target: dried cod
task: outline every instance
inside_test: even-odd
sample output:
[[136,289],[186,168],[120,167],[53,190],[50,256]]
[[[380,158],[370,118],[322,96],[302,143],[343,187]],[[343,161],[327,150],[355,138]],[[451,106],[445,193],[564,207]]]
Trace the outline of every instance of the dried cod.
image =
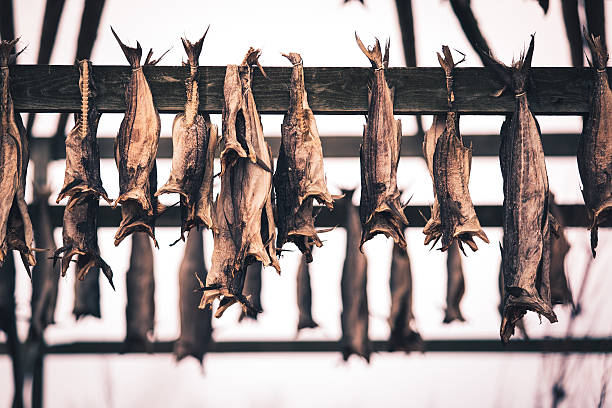
[[[446,115],[435,115],[430,129],[425,132],[423,143],[423,153],[432,181],[434,180],[434,168],[433,166],[434,154],[438,140],[444,131],[446,124]],[[431,214],[430,218],[423,229],[425,235],[424,246],[433,241],[433,246],[437,243],[442,234],[441,228],[440,209],[435,187],[433,185],[434,202],[431,209]]]
[[[263,312],[261,301],[262,277],[262,267],[261,262],[257,261],[248,266],[246,272],[243,290],[243,294],[250,303],[254,310],[258,311],[258,313]],[[246,314],[243,309],[239,317],[239,321],[241,321],[246,317],[257,321],[257,314]]]
[[501,338],[504,343],[508,342],[514,331],[515,323],[530,310],[544,316],[552,323],[558,320],[552,308],[550,294],[550,254],[551,234],[556,230],[554,218],[549,214],[549,190],[547,174],[539,127],[535,118],[529,108],[526,92],[534,46],[534,37],[532,36],[528,51],[520,60],[507,67],[489,55],[483,55],[491,61],[491,68],[515,95],[515,110],[512,115],[508,115],[501,129],[500,164],[504,183],[503,222],[504,234],[502,252],[502,261],[504,280],[503,316],[500,331]]
[[341,322],[342,334],[341,343],[343,358],[346,362],[352,353],[358,355],[369,361],[371,350],[371,344],[368,337],[369,317],[367,294],[367,259],[360,249],[362,232],[357,208],[352,203],[352,198],[354,191],[343,191],[344,197],[341,201],[346,210],[346,217],[344,225],[347,233],[347,245],[341,281],[341,291],[342,305]]
[[[72,313],[78,321],[82,317],[90,316],[98,318],[101,318],[100,299],[100,285],[99,281],[100,273],[100,268],[94,267],[86,274],[82,280],[78,279],[75,279],[74,286],[74,303]],[[77,260],[76,265],[77,270],[81,269],[84,266],[80,256]]]
[[9,65],[15,60],[11,52],[18,40],[17,39],[10,41],[0,41],[0,189],[3,193],[0,198],[0,264],[2,263],[10,250],[17,250],[29,275],[31,266],[36,264],[32,246],[34,236],[25,198],[25,191],[26,175],[29,158],[29,145],[25,130],[19,114],[15,111],[10,91],[9,76]]
[[584,119],[583,130],[578,142],[577,161],[583,188],[582,192],[590,221],[591,237],[591,247],[594,258],[596,254],[595,249],[598,243],[598,226],[605,222],[607,218],[612,218],[612,94],[606,69],[608,58],[608,53],[602,38],[587,34],[585,29],[585,38],[591,52],[592,61],[590,65],[596,70],[594,82],[591,89],[589,115]]
[[221,300],[215,316],[220,317],[225,310],[238,301],[246,314],[254,315],[258,312],[242,294],[247,266],[256,261],[261,261],[263,266],[273,266],[280,273],[280,267],[276,257],[275,236],[275,224],[273,216],[272,191],[272,158],[269,147],[263,138],[263,131],[251,89],[253,65],[258,65],[259,50],[250,48],[241,65],[227,65],[224,87],[223,126],[224,149],[221,155],[221,188],[215,204],[215,217],[213,223],[214,246],[211,270],[208,274],[200,308],[205,308],[217,298]]
[[556,203],[552,191],[549,194],[549,204],[550,212],[557,222],[558,226],[557,234],[551,234],[550,275],[551,299],[552,304],[568,304],[574,307],[573,301],[573,297],[565,271],[565,258],[570,249],[570,245],[565,236],[563,215]]
[[327,189],[324,169],[322,149],[314,116],[308,104],[307,95],[304,84],[303,63],[301,56],[295,52],[283,55],[293,64],[289,94],[289,109],[285,115],[281,129],[282,136],[276,171],[273,178],[277,209],[276,223],[278,228],[277,247],[281,248],[287,242],[293,242],[305,256],[306,262],[312,262],[312,246],[322,247],[322,243],[318,236],[314,226],[313,206],[315,200],[321,204],[333,209],[333,199]]
[[[159,211],[157,199],[153,194],[157,188],[156,171],[156,157],[160,133],[160,119],[152,97],[151,91],[140,63],[142,48],[137,41],[137,48],[131,48],[123,44],[112,28],[110,28],[126,57],[132,69],[130,79],[125,96],[127,108],[115,142],[115,159],[119,172],[120,195],[115,202],[115,206],[121,203],[122,220],[115,237],[115,247],[126,237],[136,231],[146,232],[154,241],[157,247],[154,232],[155,219]],[[161,58],[151,61],[152,50],[150,50],[143,65],[155,65]]]
[[297,301],[299,316],[297,330],[299,331],[305,328],[315,328],[319,326],[314,320],[312,316],[312,294],[309,263],[307,262],[306,255],[302,255],[297,273]]
[[388,67],[389,55],[389,43],[387,42],[383,56],[378,38],[374,47],[366,48],[356,34],[357,44],[370,61],[373,69],[369,93],[369,108],[360,152],[361,170],[361,193],[360,216],[362,227],[362,237],[360,243],[360,249],[367,240],[380,233],[391,238],[403,248],[407,247],[403,231],[408,224],[400,200],[400,193],[397,187],[397,168],[399,161],[401,141],[401,121],[393,118],[393,91],[389,87],[386,81],[384,71]]
[[445,315],[443,323],[450,323],[455,320],[465,321],[460,308],[460,303],[465,292],[465,284],[460,253],[459,251],[458,244],[454,244],[448,249],[447,256],[447,285],[446,304]]
[[99,205],[99,199],[102,198],[111,203],[103,186],[100,175],[100,161],[99,148],[96,140],[98,123],[101,115],[97,110],[95,102],[95,87],[92,76],[92,66],[90,60],[83,60],[78,62],[80,73],[79,86],[82,98],[81,105],[81,112],[75,114],[75,125],[66,138],[66,167],[63,187],[55,201],[59,203],[63,198],[68,197],[69,201],[64,212],[63,223],[63,246],[54,252],[54,265],[63,253],[61,265],[62,276],[65,276],[73,257],[78,255],[76,278],[82,281],[92,268],[101,269],[114,289],[112,269],[100,256],[97,239],[97,216]]
[[180,323],[180,335],[174,346],[174,354],[177,362],[188,356],[194,357],[202,364],[203,356],[207,351],[212,338],[211,311],[198,309],[200,296],[197,291],[201,286],[197,283],[205,281],[207,272],[204,262],[203,235],[201,230],[193,228],[188,234],[184,255],[179,271],[179,301]]
[[183,235],[194,226],[212,228],[212,207],[213,165],[214,155],[217,143],[217,127],[211,123],[209,114],[199,114],[199,96],[198,61],[207,30],[201,39],[194,44],[183,38],[182,42],[187,55],[190,74],[186,80],[187,100],[184,111],[176,115],[172,129],[173,153],[171,174],[167,182],[155,193],[156,197],[162,194],[175,193],[180,194],[181,222],[181,239],[185,240]]

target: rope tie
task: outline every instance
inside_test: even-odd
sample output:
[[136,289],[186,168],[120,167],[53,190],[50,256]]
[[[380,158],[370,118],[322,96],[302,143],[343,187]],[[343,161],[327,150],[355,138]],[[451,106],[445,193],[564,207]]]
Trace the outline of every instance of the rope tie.
[[142,70],[142,66],[136,68],[132,68],[132,71],[135,72],[141,70]]
[[603,73],[607,72],[606,69],[600,69],[602,70],[598,69],[597,70],[598,73]]
[[515,95],[515,98],[518,98],[522,96],[526,95],[526,92],[524,91],[520,93]]

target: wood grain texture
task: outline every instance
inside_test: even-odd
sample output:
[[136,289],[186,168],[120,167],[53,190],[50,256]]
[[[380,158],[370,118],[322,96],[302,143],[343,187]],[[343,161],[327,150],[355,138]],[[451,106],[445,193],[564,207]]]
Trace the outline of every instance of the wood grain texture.
[[[23,112],[74,112],[79,109],[78,70],[76,66],[20,65],[11,68],[12,93],[16,108]],[[315,114],[365,114],[368,108],[367,87],[370,69],[357,67],[305,67],[304,77],[310,105]],[[592,70],[588,68],[532,68],[535,89],[529,93],[530,108],[535,114],[558,115],[581,115],[588,111],[588,86],[592,78]],[[394,114],[433,114],[446,112],[446,93],[443,70],[433,68],[391,68],[385,73],[390,86],[395,88]],[[485,68],[457,68],[455,76],[456,105],[459,112],[465,114],[504,114],[514,112],[514,98],[509,93],[497,98],[491,95],[502,86]],[[185,102],[184,81],[188,75],[188,67],[153,66],[144,68],[158,110],[167,114],[182,111]],[[281,114],[287,110],[290,67],[265,67],[269,79],[265,79],[258,71],[254,73],[253,90],[259,113]],[[123,112],[125,108],[124,93],[130,74],[130,68],[126,66],[94,66],[93,71],[97,86],[97,101],[100,112]],[[225,67],[205,66],[200,68],[200,109],[212,113],[221,113]],[[612,76],[612,67],[607,70]]]

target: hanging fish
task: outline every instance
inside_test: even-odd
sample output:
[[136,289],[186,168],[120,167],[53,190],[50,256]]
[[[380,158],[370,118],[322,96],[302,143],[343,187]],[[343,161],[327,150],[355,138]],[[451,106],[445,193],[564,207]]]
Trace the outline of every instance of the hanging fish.
[[151,350],[154,327],[155,311],[154,293],[155,289],[154,272],[154,263],[152,247],[146,233],[140,232],[132,234],[132,244],[129,268],[126,275],[127,302],[126,307],[126,337],[124,341],[125,351],[142,345],[146,350]]
[[[137,41],[137,48],[131,48],[123,44],[115,32],[111,29],[114,35],[132,68],[130,79],[126,92],[126,100],[127,108],[115,142],[115,159],[119,172],[120,195],[115,202],[115,206],[121,203],[122,220],[115,237],[115,247],[126,237],[136,231],[146,232],[154,241],[157,248],[154,231],[155,219],[158,213],[158,203],[154,193],[157,189],[156,170],[156,157],[160,133],[160,119],[152,97],[151,91],[141,66],[140,61],[142,54],[142,49]],[[163,56],[151,62],[152,50],[150,50],[144,62],[144,66],[157,64]]]
[[281,248],[287,242],[293,242],[306,257],[306,262],[312,262],[312,246],[322,247],[322,243],[318,236],[314,226],[313,205],[315,200],[329,209],[333,209],[333,199],[327,189],[324,169],[322,149],[315,118],[308,104],[307,95],[304,84],[303,63],[301,56],[296,53],[282,54],[293,64],[289,94],[289,109],[285,115],[281,129],[282,136],[276,172],[273,178],[277,208],[277,216],[276,221],[278,229],[277,247]]
[[590,221],[591,237],[591,246],[593,257],[597,254],[595,250],[598,243],[598,227],[607,219],[612,217],[612,94],[606,69],[608,54],[604,42],[601,37],[595,37],[589,34],[585,30],[584,35],[590,50],[592,60],[590,64],[596,71],[590,97],[589,115],[584,119],[583,130],[578,142],[577,161],[583,188],[582,192]]
[[[100,305],[100,286],[99,281],[100,271],[100,267],[92,267],[82,280],[78,279],[75,279],[74,288],[74,297],[73,314],[77,320],[86,316],[92,316],[97,318],[101,318]],[[79,270],[85,266],[85,262],[83,258],[79,256],[76,262],[76,269]]]
[[534,47],[534,36],[532,36],[528,51],[520,60],[507,67],[489,55],[483,57],[489,59],[491,68],[515,95],[515,112],[507,117],[501,129],[500,163],[503,179],[504,198],[503,207],[503,234],[502,261],[505,289],[503,313],[500,335],[503,342],[507,344],[514,331],[515,323],[530,310],[545,316],[552,324],[558,320],[552,309],[550,294],[550,249],[551,233],[556,230],[554,218],[549,214],[549,189],[546,167],[539,126],[529,107],[526,93]]
[[356,40],[359,47],[371,62],[373,70],[369,92],[369,108],[360,152],[361,172],[361,194],[360,215],[362,227],[362,234],[360,249],[367,240],[380,233],[392,238],[403,248],[407,247],[403,231],[408,224],[400,200],[400,193],[397,187],[397,168],[399,161],[401,141],[401,121],[393,118],[393,104],[394,92],[389,87],[386,81],[384,71],[388,67],[389,57],[389,43],[386,44],[384,57],[382,53],[380,44],[377,38],[374,48],[366,48],[356,34]]
[[453,72],[456,65],[453,60],[450,50],[447,46],[442,46],[444,58],[438,53],[438,60],[446,75],[447,99],[449,112],[447,112],[445,128],[436,143],[433,160],[433,177],[437,200],[439,205],[441,227],[442,251],[447,250],[456,240],[462,250],[462,243],[467,244],[474,252],[478,248],[472,237],[476,236],[488,244],[488,239],[481,227],[472,202],[468,189],[472,155],[472,149],[465,147],[459,130],[459,115],[455,107],[454,82]]
[[371,351],[371,344],[368,337],[369,317],[367,294],[367,259],[360,249],[362,233],[358,210],[352,203],[352,197],[355,191],[343,191],[344,195],[342,201],[346,209],[346,217],[344,225],[347,233],[347,243],[341,283],[342,310],[341,319],[342,336],[341,340],[343,359],[347,361],[351,354],[359,355],[369,362]]
[[2,263],[10,250],[18,250],[26,270],[30,275],[30,267],[36,263],[32,248],[33,240],[33,232],[32,225],[25,200],[25,191],[26,175],[29,158],[29,147],[26,132],[19,114],[15,112],[10,91],[9,76],[9,65],[15,59],[11,52],[18,40],[0,41],[0,190],[2,194],[0,198],[0,264]]
[[319,326],[314,320],[312,316],[312,291],[311,286],[309,266],[305,254],[301,258],[297,273],[297,300],[299,316],[297,330],[299,331],[304,328],[315,328]]
[[[243,294],[250,303],[254,309],[260,312],[263,312],[261,301],[262,273],[262,269],[261,262],[257,261],[247,267],[243,290]],[[246,314],[243,309],[239,317],[239,321],[241,321],[246,317],[257,321],[257,314],[251,315]]]
[[443,323],[450,323],[455,320],[465,321],[460,308],[460,303],[465,292],[465,283],[463,274],[461,257],[459,251],[458,245],[451,245],[447,253],[447,290],[445,315]]
[[410,261],[407,251],[395,243],[393,249],[390,278],[389,283],[391,295],[391,307],[389,319],[390,333],[388,344],[389,351],[393,351],[400,350],[408,352],[421,348],[422,339],[419,333],[413,328],[414,324],[414,316],[412,306],[412,293],[413,291]]
[[[423,153],[432,181],[434,180],[433,166],[434,154],[437,142],[445,129],[446,123],[446,115],[435,115],[430,129],[425,132],[423,143]],[[424,241],[424,245],[428,245],[432,241],[436,244],[442,235],[439,204],[434,184],[433,188],[434,198],[434,202],[431,208],[431,215],[422,231],[426,236]]]
[[563,215],[555,201],[553,193],[549,192],[549,200],[550,212],[557,222],[558,226],[557,234],[551,234],[551,239],[550,274],[551,300],[552,304],[569,304],[574,308],[572,292],[571,292],[565,271],[565,259],[570,247],[569,243],[566,238],[564,231],[564,223]]
[[184,239],[184,233],[188,231],[194,226],[198,227],[203,226],[212,228],[212,205],[213,165],[214,155],[217,143],[217,127],[211,123],[209,114],[199,114],[199,83],[198,62],[204,39],[208,31],[208,28],[202,38],[194,44],[183,38],[182,42],[187,55],[190,73],[185,82],[187,91],[187,100],[184,111],[176,115],[172,130],[173,150],[172,169],[168,181],[155,193],[156,197],[162,194],[175,193],[180,194],[181,222],[181,239]]
[[17,330],[15,310],[16,306],[14,292],[15,294],[15,266],[12,253],[7,253],[6,257],[2,266],[0,266],[0,330],[5,332],[7,349],[12,361],[13,381],[13,403],[12,407],[19,408],[23,407],[23,384],[24,380],[23,363],[24,358]]
[[203,235],[201,230],[193,228],[188,234],[184,255],[179,271],[179,301],[180,323],[180,335],[174,345],[174,354],[177,362],[188,356],[194,357],[202,364],[204,354],[208,351],[209,345],[212,339],[211,310],[202,310],[198,308],[200,296],[197,292],[200,288],[199,282],[205,281],[207,272],[204,262]]
[[[503,319],[504,313],[504,304],[503,304],[505,296],[504,287],[503,264],[500,264],[498,280],[498,286],[500,297],[500,303],[498,309],[501,318]],[[520,318],[515,324],[515,326],[518,330],[520,334],[523,339],[528,340],[529,336],[527,332],[523,318]]]
[[111,203],[103,186],[100,175],[100,161],[99,148],[97,142],[97,127],[101,115],[96,108],[95,97],[95,85],[93,81],[91,60],[83,60],[78,63],[80,74],[79,86],[82,98],[81,103],[81,112],[75,114],[75,125],[66,138],[66,167],[63,186],[57,198],[57,204],[67,196],[69,200],[64,212],[63,223],[63,246],[54,252],[54,265],[61,256],[62,276],[65,276],[73,257],[78,254],[76,278],[82,281],[92,268],[101,268],[114,290],[112,278],[113,274],[111,268],[100,256],[97,239],[97,219],[100,197]]
[[257,311],[243,295],[243,288],[247,266],[256,261],[261,261],[263,266],[272,266],[280,273],[280,267],[276,257],[275,236],[275,224],[273,216],[272,191],[272,158],[270,149],[264,139],[263,131],[251,89],[253,65],[258,65],[263,72],[258,60],[261,51],[250,48],[240,66],[234,65],[227,65],[224,87],[223,126],[224,149],[221,155],[221,188],[215,206],[215,218],[213,223],[214,246],[211,271],[208,273],[200,308],[205,308],[217,298],[221,300],[215,316],[220,317],[225,310],[238,301],[246,314],[255,315]]
[[[36,264],[33,269],[31,301],[31,318],[28,336],[28,341],[42,340],[45,328],[49,325],[55,323],[54,319],[58,290],[58,284],[60,272],[48,255],[46,251],[38,251],[36,255]],[[48,200],[51,192],[47,189],[42,188],[35,185],[34,192],[34,222],[37,227],[34,231],[35,242],[38,247],[53,251],[56,247],[53,235],[53,226],[50,218]]]
[[571,59],[573,67],[583,67],[583,43],[580,30],[580,19],[578,9],[578,0],[561,0],[562,12],[566,34],[568,40]]

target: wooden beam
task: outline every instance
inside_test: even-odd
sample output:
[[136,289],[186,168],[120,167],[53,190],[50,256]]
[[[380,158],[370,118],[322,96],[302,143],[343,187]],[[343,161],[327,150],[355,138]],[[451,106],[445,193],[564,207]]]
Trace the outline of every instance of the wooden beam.
[[[585,207],[581,205],[559,205],[566,226],[573,227],[583,227],[588,226]],[[480,222],[483,227],[500,227],[502,223],[502,207],[494,205],[474,206]],[[338,207],[332,211],[322,208],[316,220],[317,227],[342,226],[346,214],[342,208]],[[98,214],[98,227],[117,227],[121,220],[120,208],[115,209],[109,206],[100,206]],[[424,216],[429,218],[430,212],[429,206],[410,205],[404,210],[410,223],[410,227],[422,228],[425,224]],[[156,227],[178,227],[180,220],[180,208],[172,207],[157,219]],[[62,227],[64,205],[52,205],[50,209],[51,221],[54,227]],[[603,226],[608,227],[612,226],[612,219]]]
[[[582,338],[562,339],[546,338],[547,339],[512,340],[505,346],[496,339],[426,340],[413,346],[412,351],[419,352],[472,352],[535,353],[583,353],[606,354],[612,353],[612,338]],[[263,352],[267,353],[310,352],[341,352],[343,346],[337,341],[327,341],[315,340],[313,341],[230,341],[212,342],[207,352],[214,353],[256,353]],[[122,342],[76,342],[64,344],[51,345],[46,347],[46,353],[57,355],[90,354],[94,355],[115,354],[123,353],[125,349]],[[151,352],[159,354],[173,352],[174,342],[166,341],[153,343]],[[373,352],[388,352],[388,345],[386,341],[376,340],[371,342]],[[144,347],[133,347],[126,353],[150,353],[151,350]],[[7,354],[6,344],[0,342],[0,355]]]
[[[78,68],[74,66],[19,65],[10,68],[13,99],[17,110],[24,112],[77,112],[80,108],[79,79]],[[311,109],[318,114],[366,114],[368,106],[367,87],[371,69],[351,67],[343,68],[320,68],[306,67],[304,73]],[[530,107],[535,114],[566,115],[582,115],[588,112],[588,85],[592,81],[593,71],[588,68],[556,68],[532,68],[532,75],[536,91],[529,95]],[[390,68],[387,72],[388,81],[395,90],[395,114],[433,114],[446,112],[447,107],[444,74],[440,68]],[[457,68],[455,80],[456,107],[461,114],[489,114],[504,115],[514,111],[514,96],[507,94],[497,97],[491,95],[500,88],[500,84],[485,68]],[[153,66],[143,67],[152,89],[156,106],[160,112],[178,112],[183,109],[185,101],[184,81],[188,74],[187,67]],[[283,113],[287,110],[290,67],[265,67],[269,79],[265,79],[256,69],[253,85],[254,96],[260,113]],[[94,66],[93,71],[98,92],[97,104],[100,112],[123,112],[125,108],[124,93],[131,72],[128,66]],[[200,67],[200,92],[201,108],[211,113],[221,113],[225,67]],[[612,76],[612,67],[607,72]]]

